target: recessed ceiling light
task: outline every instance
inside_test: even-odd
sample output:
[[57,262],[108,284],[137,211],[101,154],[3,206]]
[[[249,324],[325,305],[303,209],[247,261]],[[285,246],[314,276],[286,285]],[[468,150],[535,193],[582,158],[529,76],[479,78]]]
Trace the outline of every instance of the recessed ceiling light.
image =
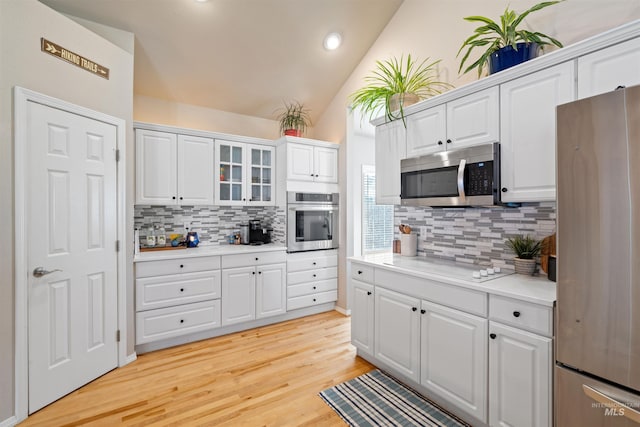
[[324,40],[323,44],[325,49],[330,50],[334,50],[338,48],[340,46],[342,38],[340,34],[336,32],[332,32],[327,35]]

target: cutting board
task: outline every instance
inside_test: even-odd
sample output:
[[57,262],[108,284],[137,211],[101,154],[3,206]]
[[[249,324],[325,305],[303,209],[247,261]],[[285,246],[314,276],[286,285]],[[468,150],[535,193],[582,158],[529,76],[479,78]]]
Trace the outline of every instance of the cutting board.
[[546,237],[542,241],[542,246],[540,258],[541,258],[541,267],[544,272],[548,274],[548,265],[549,255],[556,255],[556,235],[555,233],[551,235]]

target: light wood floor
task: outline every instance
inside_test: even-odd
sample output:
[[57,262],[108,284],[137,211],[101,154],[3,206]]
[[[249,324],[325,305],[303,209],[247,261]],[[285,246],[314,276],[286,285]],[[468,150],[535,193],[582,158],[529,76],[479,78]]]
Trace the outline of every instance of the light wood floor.
[[350,319],[333,311],[299,319],[141,355],[135,362],[111,372],[43,409],[28,418],[19,426],[68,426],[87,425],[116,426],[120,425],[137,426],[151,425],[208,426],[336,426],[345,425],[317,394],[326,388],[370,371],[374,367],[355,355],[355,349],[350,343]]

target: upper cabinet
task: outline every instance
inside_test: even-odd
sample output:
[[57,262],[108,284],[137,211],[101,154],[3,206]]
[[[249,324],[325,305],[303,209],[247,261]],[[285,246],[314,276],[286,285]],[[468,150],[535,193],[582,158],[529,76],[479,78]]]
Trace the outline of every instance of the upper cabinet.
[[556,106],[575,100],[575,87],[574,80],[575,70],[573,61],[569,61],[550,68],[538,71],[500,85],[501,131],[501,197],[503,202],[519,202],[555,200],[555,168]]
[[213,205],[213,155],[214,139],[147,130],[136,129],[136,204],[159,205]]
[[273,179],[274,173],[273,168],[275,155],[274,147],[248,144],[237,142],[221,140],[216,140],[215,147],[215,185],[216,189],[215,196],[215,205],[274,205],[273,186]]
[[406,157],[406,130],[402,122],[398,120],[377,126],[375,132],[375,159],[376,181],[376,204],[391,204],[396,205],[400,204],[401,183],[400,176],[400,160]]
[[306,181],[328,183],[338,183],[338,153],[337,149],[303,144],[296,144],[292,143],[287,145],[287,180]]
[[640,39],[634,39],[582,56],[578,58],[578,98],[584,98],[608,92],[614,90],[619,86],[630,86],[640,84]]
[[406,120],[407,126],[406,157],[413,157],[440,151],[447,150],[484,143],[496,142],[499,138],[499,92],[498,87],[492,87],[419,112],[408,116]]

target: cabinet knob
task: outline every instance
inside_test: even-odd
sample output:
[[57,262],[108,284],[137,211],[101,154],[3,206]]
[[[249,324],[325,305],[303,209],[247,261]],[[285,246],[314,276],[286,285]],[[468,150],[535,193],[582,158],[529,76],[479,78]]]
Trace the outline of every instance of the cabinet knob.
[[180,268],[183,268],[185,266],[182,264],[181,263]]
[[313,290],[316,290],[318,288],[315,286],[313,286]]
[[426,310],[425,309],[421,309],[421,314],[425,314],[426,312]]
[[315,177],[319,177],[318,173],[317,175],[316,173]]
[[413,312],[417,311],[417,307],[412,307],[412,311],[415,311]]
[[245,197],[244,199],[243,197],[242,201],[246,201]]
[[514,311],[513,314],[514,317],[520,317],[521,313],[518,311]]
[[446,141],[448,144],[452,143],[452,140],[451,139],[447,139]]
[[505,187],[502,187],[501,191],[504,193],[505,193],[509,190]]
[[491,339],[494,339],[498,336],[494,333],[492,333],[489,335]]
[[259,271],[258,274],[261,274],[263,272]]
[[442,141],[438,141],[437,144],[439,145],[443,145],[443,142]]
[[178,198],[181,200],[183,200],[183,197],[181,196]]
[[314,266],[318,264],[315,262],[312,263]]
[[313,302],[316,302],[316,298],[313,298]]
[[255,257],[255,261],[258,261],[260,259],[257,257]]
[[176,196],[173,196],[172,199],[175,200],[176,200]]
[[184,319],[182,319],[181,318],[180,323],[184,323]]
[[367,295],[371,295],[373,293],[371,291],[367,291]]
[[363,272],[364,271],[358,270],[358,274],[361,275]]
[[180,288],[180,292],[184,292],[184,288]]
[[314,278],[318,276],[315,274],[313,274],[312,277],[314,277]]
[[252,274],[255,275],[255,271],[253,271]]
[[315,175],[313,174],[309,175],[312,177]]

